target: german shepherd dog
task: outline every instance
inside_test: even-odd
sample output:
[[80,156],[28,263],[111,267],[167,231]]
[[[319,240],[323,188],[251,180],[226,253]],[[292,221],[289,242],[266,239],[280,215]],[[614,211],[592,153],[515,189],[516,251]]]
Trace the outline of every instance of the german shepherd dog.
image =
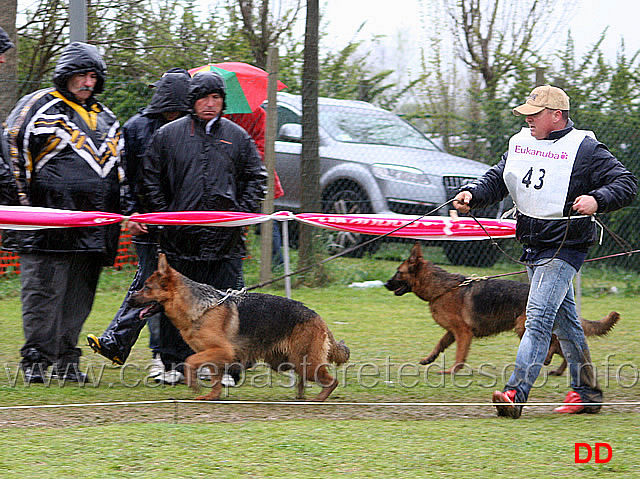
[[148,306],[140,313],[142,319],[162,309],[180,332],[185,341],[195,352],[185,360],[185,375],[188,383],[194,390],[198,391],[197,372],[200,367],[208,367],[212,374],[212,391],[195,399],[202,400],[215,400],[220,397],[222,386],[220,381],[226,367],[234,363],[244,364],[250,360],[262,359],[274,369],[280,371],[294,369],[298,376],[297,399],[303,399],[306,379],[315,380],[322,388],[313,401],[324,401],[339,384],[328,372],[329,363],[342,364],[348,361],[350,354],[349,348],[343,342],[337,343],[324,321],[318,314],[299,302],[275,295],[252,293],[229,295],[210,286],[192,281],[171,267],[164,254],[159,254],[158,269],[147,280],[143,288],[132,295],[129,303],[138,307]]
[[[470,345],[473,338],[491,336],[505,331],[514,330],[521,339],[525,329],[525,314],[529,285],[515,281],[495,279],[473,281],[463,284],[468,278],[460,274],[450,273],[423,258],[419,242],[412,247],[409,258],[401,264],[392,278],[384,285],[398,297],[412,291],[421,299],[428,302],[433,319],[447,331],[430,354],[419,362],[424,365],[431,363],[449,346],[455,341],[457,345],[455,363],[452,367],[441,373],[450,374],[463,366],[469,353]],[[606,335],[620,318],[618,312],[611,312],[608,316],[598,321],[591,321],[580,318],[586,336]],[[544,364],[549,365],[554,354],[562,354],[558,339],[554,334]],[[566,367],[566,359],[559,369],[549,374],[561,375]]]

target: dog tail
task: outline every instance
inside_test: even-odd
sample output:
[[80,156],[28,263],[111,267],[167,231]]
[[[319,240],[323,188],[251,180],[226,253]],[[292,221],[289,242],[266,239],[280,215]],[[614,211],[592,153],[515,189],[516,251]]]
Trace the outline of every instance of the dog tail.
[[613,328],[620,318],[619,313],[613,311],[599,321],[593,321],[582,318],[580,320],[586,336],[600,336],[607,335]]
[[350,350],[343,340],[337,343],[332,336],[330,339],[330,346],[328,354],[328,361],[337,365],[345,364],[349,359],[350,355]]

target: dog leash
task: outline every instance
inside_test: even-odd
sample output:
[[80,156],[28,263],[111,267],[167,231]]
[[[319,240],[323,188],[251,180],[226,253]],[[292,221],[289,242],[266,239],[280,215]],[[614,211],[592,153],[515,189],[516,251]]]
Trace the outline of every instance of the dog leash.
[[[476,217],[469,212],[469,216],[478,224],[494,246],[505,256],[515,263],[527,266],[543,266],[549,263],[556,258],[566,241],[568,234],[571,217],[571,208],[566,220],[566,226],[564,234],[560,244],[552,257],[548,260],[542,263],[535,265],[531,263],[523,262],[513,257],[506,252],[490,234]],[[594,214],[593,219],[603,230],[607,232],[620,247],[627,250],[624,252],[583,261],[588,262],[612,257],[625,255],[630,256],[640,251],[640,250],[632,250],[632,245],[623,238],[613,231],[601,220]],[[527,271],[521,271],[514,273],[508,273],[487,277],[487,279],[496,277],[522,273]]]
[[[456,201],[454,197],[438,206],[426,213],[382,235],[376,236],[364,242],[357,244],[329,257],[315,263],[291,272],[254,285],[243,289],[242,291],[246,292],[266,286],[291,276],[297,275],[308,271],[316,267],[357,250],[394,233],[397,231],[410,225],[448,205]],[[505,251],[491,235],[477,218],[473,214],[469,213],[469,215],[481,228],[493,245],[498,248],[501,253],[514,262],[526,266],[531,265],[514,258]],[[505,273],[489,276],[477,277],[473,275],[457,287],[466,286],[472,282],[477,281],[512,275],[525,273],[526,271]],[[571,210],[569,210],[569,215],[567,218],[567,225],[560,245],[552,257],[542,265],[549,263],[556,257],[564,244],[568,235]],[[612,231],[597,218],[596,220],[614,239],[620,246],[623,242],[630,246],[631,245]],[[639,249],[622,253],[606,256],[584,261],[587,262],[616,256],[627,255],[631,255],[640,251]],[[468,280],[472,281],[467,283]]]
[[[614,232],[594,214],[594,221],[605,231],[606,231],[619,246],[627,250],[623,252],[585,260],[584,263],[621,256],[628,256],[640,252],[640,249],[632,250],[632,245]],[[494,275],[482,276],[471,275],[458,285],[443,294],[455,289],[468,286],[477,281],[481,281],[519,274],[527,273],[526,269],[520,271],[504,273]],[[514,258],[504,250],[485,228],[482,224],[473,214],[469,212],[469,216],[478,224],[494,246],[505,256],[515,263],[527,266],[534,266],[533,264],[524,262]],[[538,264],[537,266],[542,266],[547,264],[557,257],[565,242],[568,234],[571,217],[571,208],[567,217],[565,231],[560,244],[552,257],[543,263]],[[438,299],[441,295],[431,301]]]
[[430,211],[384,234],[376,236],[366,241],[353,246],[322,260],[287,274],[282,275],[267,281],[259,283],[244,289],[247,291],[263,287],[291,276],[299,274],[310,270],[315,267],[350,253],[358,249],[366,246],[370,244],[394,233],[401,229],[406,227],[435,212],[453,202],[455,198],[453,198],[436,207]]
[[[586,259],[583,263],[593,262],[616,257],[625,256],[629,256],[633,254],[640,253],[640,249],[637,249],[628,251],[606,255],[594,258]],[[519,270],[521,271],[510,272],[487,276],[477,277],[472,276],[475,281],[480,280],[491,279],[508,276],[527,273],[527,270]]]
[[[471,285],[473,282],[482,281],[494,278],[496,276],[477,276],[473,274],[467,278],[463,281],[457,285],[445,291],[439,295],[429,300],[429,303],[432,303],[436,301],[441,297],[455,290]],[[508,273],[511,274],[519,274],[517,273]]]
[[557,256],[564,245],[568,236],[569,228],[571,217],[571,211],[570,209],[567,217],[565,230],[561,241],[553,256],[544,262],[536,265],[518,260],[506,252],[490,234],[476,217],[469,212],[469,216],[478,224],[490,240],[492,245],[498,248],[501,253],[513,262],[527,267],[534,266],[543,266],[553,261]]

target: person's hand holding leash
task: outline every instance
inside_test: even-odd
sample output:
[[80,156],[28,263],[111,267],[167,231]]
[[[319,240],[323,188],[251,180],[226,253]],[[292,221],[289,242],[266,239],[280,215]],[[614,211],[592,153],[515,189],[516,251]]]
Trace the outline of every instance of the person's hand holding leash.
[[577,197],[574,201],[572,208],[577,212],[583,215],[591,215],[597,212],[598,204],[596,200],[593,196],[586,195],[582,195]]
[[469,204],[472,198],[472,194],[468,191],[463,191],[458,193],[454,199],[453,205],[459,212],[463,213],[467,213],[470,209]]

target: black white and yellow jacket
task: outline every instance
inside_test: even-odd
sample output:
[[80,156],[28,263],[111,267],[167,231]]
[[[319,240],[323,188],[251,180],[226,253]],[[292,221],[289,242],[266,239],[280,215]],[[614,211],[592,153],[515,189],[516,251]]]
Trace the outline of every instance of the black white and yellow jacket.
[[[92,97],[84,107],[70,99],[70,94],[58,88],[49,88],[34,92],[22,98],[8,117],[5,131],[12,171],[17,184],[19,205],[87,211],[121,212],[121,184],[125,181],[120,164],[120,156],[123,144],[119,123],[114,114]],[[116,225],[85,228],[61,228],[32,231],[8,231],[3,240],[3,247],[21,252],[64,252],[89,251],[105,253],[105,264],[111,264],[116,254],[120,226]]]

